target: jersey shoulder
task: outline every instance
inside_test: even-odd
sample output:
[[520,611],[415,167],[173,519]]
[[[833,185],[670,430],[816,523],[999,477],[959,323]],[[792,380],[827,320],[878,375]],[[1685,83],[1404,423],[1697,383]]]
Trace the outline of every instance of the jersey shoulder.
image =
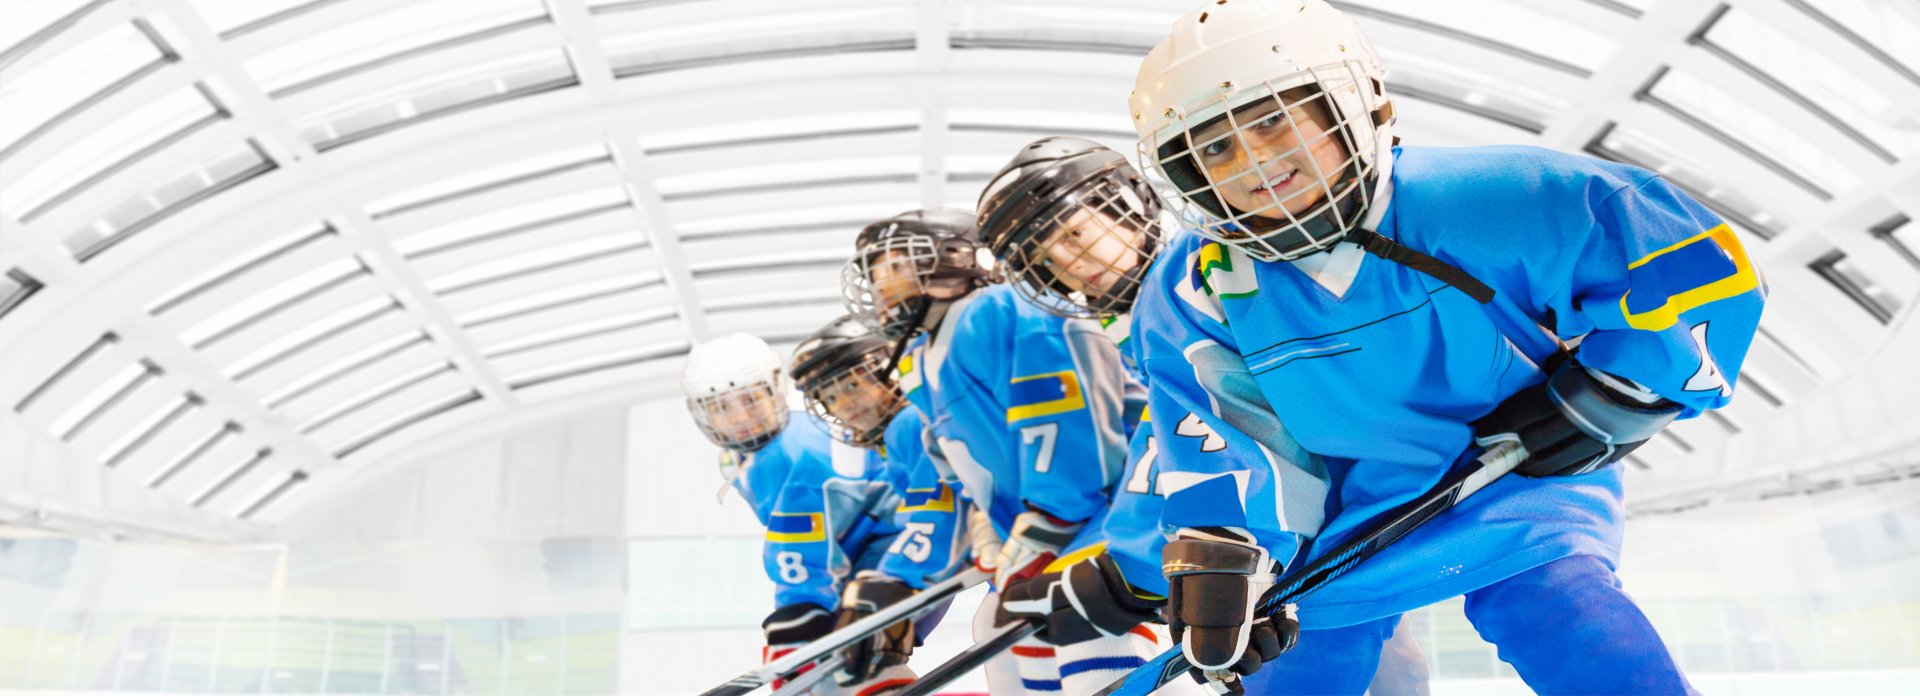
[[1550,212],[1585,201],[1588,210],[1619,191],[1657,177],[1656,173],[1634,166],[1534,146],[1500,145],[1459,148],[1398,147],[1394,165],[1391,207],[1416,215],[1452,210],[1475,211],[1479,216],[1496,218],[1510,210]]

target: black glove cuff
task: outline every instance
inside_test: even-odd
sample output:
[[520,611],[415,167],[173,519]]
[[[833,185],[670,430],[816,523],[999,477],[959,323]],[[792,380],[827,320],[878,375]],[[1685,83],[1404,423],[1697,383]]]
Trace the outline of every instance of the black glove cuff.
[[761,623],[768,645],[778,645],[810,642],[831,632],[835,626],[833,614],[821,606],[811,603],[798,603],[777,608]]
[[1163,573],[1168,579],[1197,574],[1229,574],[1245,576],[1266,570],[1259,567],[1265,555],[1259,548],[1228,542],[1184,538],[1171,541],[1163,549]]

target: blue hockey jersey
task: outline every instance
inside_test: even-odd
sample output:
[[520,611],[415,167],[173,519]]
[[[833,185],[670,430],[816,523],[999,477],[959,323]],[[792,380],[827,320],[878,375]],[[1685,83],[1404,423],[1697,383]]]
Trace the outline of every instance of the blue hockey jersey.
[[924,421],[918,409],[909,405],[900,411],[889,424],[885,434],[885,453],[890,469],[903,478],[898,486],[901,496],[894,518],[899,531],[878,565],[878,570],[919,590],[945,579],[965,566],[967,537],[963,532],[965,504],[957,494],[957,482],[943,480],[941,470],[928,455],[923,439],[926,434]]
[[[1390,202],[1375,218],[1378,233],[1458,267],[1497,291],[1485,306],[1441,281],[1345,245],[1321,257],[1358,263],[1343,293],[1328,289],[1298,264],[1257,262],[1232,247],[1189,236],[1171,243],[1143,289],[1133,330],[1152,389],[1152,427],[1160,470],[1153,482],[1166,497],[1162,531],[1204,526],[1243,527],[1290,566],[1345,539],[1367,521],[1428,489],[1472,453],[1470,424],[1520,389],[1542,381],[1541,363],[1576,338],[1580,363],[1638,382],[1685,407],[1684,418],[1727,403],[1764,303],[1764,287],[1733,232],[1711,212],[1650,171],[1526,146],[1464,149],[1396,148]],[[1622,514],[1619,466],[1588,474],[1552,479],[1503,478],[1300,605],[1306,627],[1340,627],[1391,615],[1476,589],[1557,558],[1586,553],[1614,563],[1621,539]]]
[[951,304],[937,329],[919,340],[902,359],[900,385],[923,414],[934,414],[930,426],[938,456],[962,485],[963,495],[984,509],[1004,539],[1017,515],[1031,507],[1068,521],[1088,521],[1108,508],[1111,490],[1123,471],[1127,433],[1126,396],[1129,380],[1115,347],[1092,321],[1062,319],[1022,299],[1009,287],[996,284]]
[[832,440],[824,423],[806,412],[795,412],[776,440],[745,456],[723,450],[722,457],[740,457],[744,472],[732,482],[766,529],[763,562],[768,575],[774,582],[776,607],[809,602],[829,610],[836,609],[841,584],[854,570],[875,567],[898,530],[893,514],[898,504],[893,475],[883,454]]

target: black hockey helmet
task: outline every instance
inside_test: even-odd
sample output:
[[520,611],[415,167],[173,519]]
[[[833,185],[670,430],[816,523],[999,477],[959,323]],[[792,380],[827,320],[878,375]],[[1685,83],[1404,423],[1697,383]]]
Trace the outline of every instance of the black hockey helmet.
[[[843,273],[843,296],[848,312],[892,339],[904,339],[916,333],[933,303],[956,300],[991,282],[993,274],[978,255],[981,245],[973,213],[959,209],[939,208],[906,212],[869,224],[858,233],[856,254]],[[882,288],[875,272],[886,273],[888,286]]]
[[887,425],[906,402],[891,379],[892,343],[852,316],[841,316],[800,341],[789,364],[788,373],[801,391],[808,410],[831,427],[834,436],[855,446],[871,447],[880,443]]
[[1119,153],[1084,137],[1054,136],[1035,141],[1022,148],[992,179],[979,198],[979,225],[983,239],[1001,263],[1002,270],[1019,292],[1050,312],[1069,317],[1107,317],[1130,310],[1151,259],[1161,246],[1160,204],[1145,178]]

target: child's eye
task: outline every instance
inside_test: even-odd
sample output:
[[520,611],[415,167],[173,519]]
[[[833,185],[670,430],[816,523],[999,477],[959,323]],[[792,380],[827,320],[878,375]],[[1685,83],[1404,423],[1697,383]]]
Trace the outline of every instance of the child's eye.
[[1202,149],[1202,153],[1207,156],[1217,156],[1223,154],[1228,150],[1229,146],[1228,138],[1222,138],[1206,145]]
[[1257,127],[1264,128],[1270,128],[1275,127],[1279,124],[1281,117],[1281,113],[1276,113],[1257,123]]

